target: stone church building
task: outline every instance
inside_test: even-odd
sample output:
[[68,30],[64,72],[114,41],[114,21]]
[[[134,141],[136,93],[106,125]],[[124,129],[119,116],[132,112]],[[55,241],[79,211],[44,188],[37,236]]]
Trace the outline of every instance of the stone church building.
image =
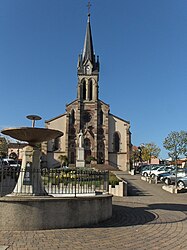
[[45,124],[47,128],[56,129],[62,131],[64,135],[43,145],[43,151],[46,156],[47,166],[53,167],[59,164],[59,155],[65,155],[68,157],[69,163],[75,165],[78,152],[78,136],[80,132],[83,133],[83,139],[84,155],[86,163],[90,157],[96,158],[96,164],[104,164],[103,167],[109,165],[124,170],[129,170],[131,139],[130,126],[129,122],[110,113],[110,106],[103,101],[99,99],[99,74],[100,68],[99,57],[94,54],[90,20],[90,13],[88,17],[84,45],[82,54],[78,57],[77,76],[78,74],[77,93],[77,98],[73,101],[66,105],[66,112],[59,116],[46,121]]

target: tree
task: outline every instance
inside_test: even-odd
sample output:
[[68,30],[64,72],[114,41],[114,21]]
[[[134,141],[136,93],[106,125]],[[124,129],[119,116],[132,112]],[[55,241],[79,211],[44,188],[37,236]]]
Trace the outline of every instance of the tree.
[[182,153],[186,158],[187,156],[187,131],[182,131],[180,132],[181,136],[182,149]]
[[174,132],[169,133],[167,137],[165,139],[163,143],[163,145],[169,152],[168,154],[172,159],[173,160],[177,161],[178,158],[183,155],[187,157],[187,132],[185,131],[176,132],[178,131],[172,131]]
[[90,164],[92,161],[97,161],[97,160],[94,156],[88,155],[86,158],[86,162]]
[[137,165],[135,164],[141,161],[141,152],[139,147],[134,146],[132,147],[131,156],[131,160],[134,166]]
[[0,137],[0,157],[3,158],[1,157],[6,157],[8,152],[8,144],[5,138],[4,137]]
[[61,166],[61,167],[64,166],[68,166],[68,159],[66,155],[61,155],[57,158],[60,160]]
[[151,142],[152,143],[147,143],[143,144],[139,147],[141,151],[141,158],[143,162],[146,161],[150,162],[149,163],[151,162],[151,158],[153,157],[156,158],[158,157],[161,150],[160,149],[155,143]]

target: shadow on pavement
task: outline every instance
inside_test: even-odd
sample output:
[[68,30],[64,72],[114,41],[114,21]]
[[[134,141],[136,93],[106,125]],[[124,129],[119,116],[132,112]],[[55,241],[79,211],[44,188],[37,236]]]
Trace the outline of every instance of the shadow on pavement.
[[152,196],[150,193],[144,190],[139,189],[139,188],[132,184],[133,183],[128,182],[127,195],[130,196]]
[[187,210],[187,204],[176,204],[172,203],[174,204],[168,203],[156,203],[154,204],[150,204],[149,203],[148,208],[152,210],[159,209],[173,211],[177,211],[186,212]]
[[[142,207],[133,207],[134,204],[132,202],[132,206],[127,206],[113,205],[113,211],[112,218],[109,219],[101,223],[95,225],[89,226],[87,227],[90,228],[99,228],[120,227],[124,227],[142,225],[150,223],[151,224],[157,224],[176,223],[180,222],[185,221],[187,220],[187,214],[185,213],[187,210],[187,205],[183,204],[178,204],[162,203],[146,205],[145,207],[141,206]],[[167,217],[167,221],[165,221],[159,220],[159,216],[157,210],[162,210],[166,210],[166,213],[170,211],[180,211],[184,213],[184,215]],[[153,210],[156,210],[154,213]]]
[[150,222],[155,220],[157,218],[155,214],[146,210],[146,208],[142,207],[135,208],[131,207],[115,205],[113,205],[113,209],[112,218],[109,219],[101,223],[87,227],[90,228],[100,228],[117,227],[132,226],[139,225],[143,225]]

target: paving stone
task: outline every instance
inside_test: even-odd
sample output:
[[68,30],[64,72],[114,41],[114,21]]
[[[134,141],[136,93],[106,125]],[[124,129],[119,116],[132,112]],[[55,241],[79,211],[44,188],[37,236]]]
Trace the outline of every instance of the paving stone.
[[99,249],[106,250],[104,249],[143,250],[154,249],[152,250],[187,249],[187,193],[177,194],[172,194],[168,193],[162,189],[160,184],[150,184],[140,180],[140,176],[131,176],[126,173],[119,172],[130,184],[132,190],[129,190],[130,196],[126,197],[113,197],[113,215],[111,219],[97,225],[93,225],[86,228],[66,229],[17,232],[6,231],[0,231],[0,246],[5,247],[0,250],[26,250],[39,250],[43,249],[47,250],[66,249],[84,249],[88,250]]

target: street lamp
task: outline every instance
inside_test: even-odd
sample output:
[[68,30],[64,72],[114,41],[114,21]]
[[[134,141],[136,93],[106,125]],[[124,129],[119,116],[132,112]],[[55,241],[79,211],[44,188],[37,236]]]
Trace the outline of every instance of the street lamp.
[[142,147],[140,146],[138,147],[139,153],[139,159],[142,167]]

